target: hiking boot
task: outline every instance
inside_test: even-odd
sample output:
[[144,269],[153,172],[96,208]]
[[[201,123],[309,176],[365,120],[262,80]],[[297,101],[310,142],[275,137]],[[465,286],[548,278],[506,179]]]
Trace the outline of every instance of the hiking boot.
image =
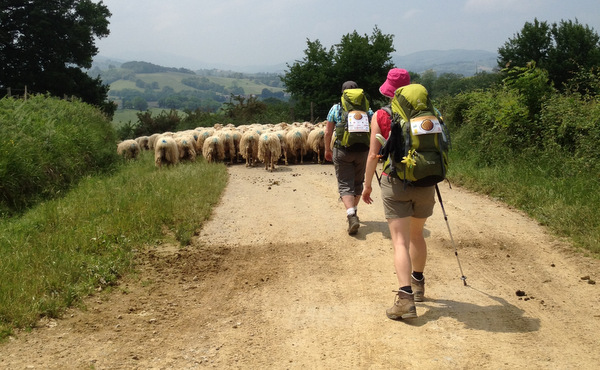
[[348,235],[352,235],[356,234],[360,226],[359,220],[356,214],[352,214],[354,215],[349,215],[347,216],[349,225],[348,230]]
[[415,302],[422,302],[424,299],[424,293],[425,289],[424,282],[424,278],[420,280],[415,279],[411,274],[411,287],[413,291],[414,299]]
[[387,317],[393,320],[398,320],[402,319],[415,318],[417,317],[416,308],[414,302],[414,295],[403,291],[399,290],[395,299],[394,305],[390,308],[386,310]]

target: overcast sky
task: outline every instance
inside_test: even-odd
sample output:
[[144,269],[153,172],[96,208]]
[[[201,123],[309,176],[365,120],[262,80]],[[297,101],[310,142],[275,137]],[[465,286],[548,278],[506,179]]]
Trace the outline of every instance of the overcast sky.
[[375,25],[385,34],[394,34],[394,46],[398,55],[406,55],[417,51],[461,49],[496,51],[510,38],[520,31],[527,21],[531,22],[536,18],[551,23],[575,19],[600,33],[600,5],[598,0],[346,0],[128,0],[102,0],[112,14],[110,18],[110,35],[97,41],[100,56],[128,61],[141,60],[170,67],[201,68],[216,65],[242,66],[271,65],[292,62],[303,58],[307,40],[319,40],[327,49],[340,41],[342,36],[355,30],[361,35],[371,35]]

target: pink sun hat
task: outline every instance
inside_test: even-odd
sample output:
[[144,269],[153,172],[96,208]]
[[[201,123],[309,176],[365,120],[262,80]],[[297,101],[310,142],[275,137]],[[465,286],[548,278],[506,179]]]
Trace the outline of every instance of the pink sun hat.
[[392,68],[388,73],[386,81],[382,84],[379,90],[382,95],[389,97],[393,97],[396,90],[401,87],[410,84],[410,77],[408,71],[404,69],[396,68]]

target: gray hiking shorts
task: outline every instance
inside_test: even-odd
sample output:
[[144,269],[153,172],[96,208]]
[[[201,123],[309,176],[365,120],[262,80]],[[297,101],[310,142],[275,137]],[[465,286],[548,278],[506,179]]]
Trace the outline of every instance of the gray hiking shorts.
[[385,215],[386,219],[391,219],[408,217],[423,218],[429,217],[433,214],[433,210],[435,203],[435,186],[423,187],[405,186],[404,181],[384,174],[381,178],[381,194],[383,202]]
[[341,197],[347,195],[358,196],[362,195],[366,164],[368,155],[368,150],[364,151],[355,151],[339,148],[333,148],[333,159],[338,185],[338,190]]

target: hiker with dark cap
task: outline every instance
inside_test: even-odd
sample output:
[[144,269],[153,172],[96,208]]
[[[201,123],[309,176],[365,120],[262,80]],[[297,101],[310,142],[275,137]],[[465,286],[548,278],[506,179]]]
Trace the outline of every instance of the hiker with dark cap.
[[357,82],[347,81],[342,84],[342,95],[341,102],[333,105],[328,114],[325,135],[325,159],[334,163],[340,198],[345,207],[348,223],[348,234],[353,235],[357,233],[360,226],[360,222],[357,212],[357,207],[362,194],[365,169],[369,148],[370,126],[370,120],[373,113],[369,106],[368,100],[365,96],[363,90],[358,88]]

